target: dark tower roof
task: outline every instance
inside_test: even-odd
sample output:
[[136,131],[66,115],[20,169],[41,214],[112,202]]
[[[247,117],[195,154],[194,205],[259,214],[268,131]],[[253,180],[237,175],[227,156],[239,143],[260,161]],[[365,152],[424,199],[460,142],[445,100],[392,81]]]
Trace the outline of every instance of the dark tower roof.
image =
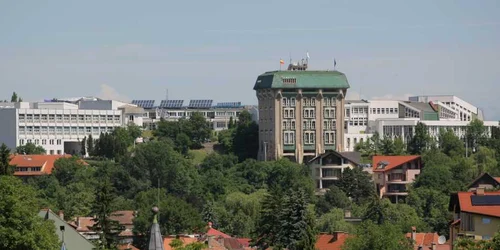
[[154,216],[153,223],[150,230],[149,243],[148,250],[164,250],[163,245],[163,239],[161,233],[160,227],[158,223],[158,214],[159,210],[158,207],[154,207],[153,210]]

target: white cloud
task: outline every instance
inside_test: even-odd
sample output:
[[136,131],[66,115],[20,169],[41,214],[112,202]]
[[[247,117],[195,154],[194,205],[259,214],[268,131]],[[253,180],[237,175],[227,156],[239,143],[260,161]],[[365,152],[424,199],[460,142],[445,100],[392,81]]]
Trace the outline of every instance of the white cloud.
[[126,96],[122,95],[112,87],[106,84],[101,84],[100,87],[101,88],[99,93],[97,95],[98,98],[109,100],[115,100],[125,102],[129,102],[130,100],[131,99]]

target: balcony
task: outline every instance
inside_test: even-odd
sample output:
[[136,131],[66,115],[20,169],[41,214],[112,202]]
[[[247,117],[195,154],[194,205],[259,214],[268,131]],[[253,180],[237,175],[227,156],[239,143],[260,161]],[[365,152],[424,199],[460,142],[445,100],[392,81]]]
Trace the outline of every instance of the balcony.
[[409,182],[406,175],[404,174],[389,174],[387,177],[387,183],[409,183]]

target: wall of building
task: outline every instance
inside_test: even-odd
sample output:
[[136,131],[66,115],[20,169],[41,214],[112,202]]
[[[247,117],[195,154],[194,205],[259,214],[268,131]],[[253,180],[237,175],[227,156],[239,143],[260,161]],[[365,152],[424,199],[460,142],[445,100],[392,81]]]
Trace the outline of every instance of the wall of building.
[[0,144],[5,143],[12,151],[18,146],[17,137],[17,109],[11,108],[0,108]]

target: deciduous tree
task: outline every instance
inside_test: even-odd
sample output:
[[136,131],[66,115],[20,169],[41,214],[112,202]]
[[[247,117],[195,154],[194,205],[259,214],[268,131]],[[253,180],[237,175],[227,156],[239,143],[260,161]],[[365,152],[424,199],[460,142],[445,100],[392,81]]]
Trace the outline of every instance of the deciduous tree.
[[13,168],[10,164],[11,157],[10,150],[3,142],[2,145],[0,147],[0,176],[3,175],[10,175],[12,174],[14,169]]
[[16,148],[16,152],[19,154],[34,155],[46,154],[46,150],[41,146],[36,145],[32,143],[26,143],[25,145],[19,146]]

